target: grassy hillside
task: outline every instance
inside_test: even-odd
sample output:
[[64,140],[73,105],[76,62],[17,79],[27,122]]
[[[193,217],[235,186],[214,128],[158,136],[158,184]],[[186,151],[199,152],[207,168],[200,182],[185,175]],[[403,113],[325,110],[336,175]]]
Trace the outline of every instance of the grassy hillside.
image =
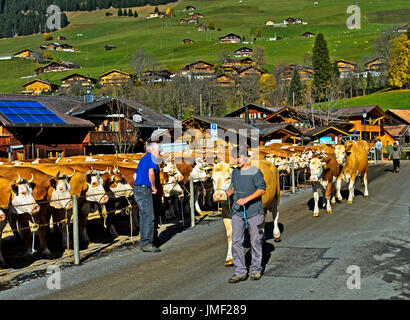
[[389,90],[387,91],[382,91],[378,92],[365,96],[357,97],[338,101],[336,108],[347,107],[360,106],[373,105],[377,105],[384,110],[391,109],[410,109],[410,90]]
[[[312,0],[196,0],[190,1],[182,0],[176,3],[158,7],[163,12],[169,5],[175,8],[176,16],[168,19],[145,19],[149,12],[153,11],[153,7],[133,8],[138,11],[139,18],[118,17],[116,9],[68,13],[68,17],[71,23],[68,27],[52,34],[55,40],[58,35],[64,35],[68,40],[60,43],[68,43],[79,49],[81,53],[61,53],[50,51],[53,59],[62,59],[78,63],[82,68],[74,71],[44,74],[39,77],[60,84],[60,79],[73,72],[77,72],[98,78],[100,74],[113,68],[129,71],[129,60],[135,50],[142,47],[151,55],[156,57],[164,67],[176,71],[185,64],[201,59],[214,63],[218,63],[218,53],[225,48],[232,52],[244,45],[238,44],[218,44],[214,42],[219,37],[232,32],[242,36],[254,36],[259,27],[262,32],[262,38],[257,40],[254,45],[263,45],[266,49],[268,64],[267,68],[270,72],[276,63],[302,63],[304,54],[313,48],[314,38],[299,39],[299,34],[308,31],[315,33],[322,32],[327,40],[332,61],[340,58],[354,60],[373,52],[373,41],[384,28],[397,27],[409,22],[410,11],[407,0],[390,0],[387,5],[385,0],[362,1],[358,3],[362,12],[360,30],[346,30],[346,10],[352,0],[319,0],[316,6]],[[37,66],[34,62],[21,59],[0,61],[0,92],[20,92],[23,84],[33,78],[20,78],[30,75]],[[10,55],[24,49],[35,49],[45,43],[42,39],[42,35],[27,36],[0,40],[0,56]],[[193,5],[206,17],[199,22],[207,26],[210,19],[220,31],[197,32],[196,25],[179,24],[178,19],[188,16],[182,10],[187,5]],[[298,17],[309,23],[305,25],[291,25],[286,28],[277,28],[263,25],[266,20],[271,19],[279,23],[288,17]],[[276,35],[285,38],[281,41],[267,41],[267,38]],[[104,45],[115,45],[118,49],[111,51],[104,51]],[[181,44],[184,38],[191,38],[196,43],[185,45]],[[109,17],[104,16],[107,11],[113,12],[113,16]],[[80,32],[84,36],[77,36]]]

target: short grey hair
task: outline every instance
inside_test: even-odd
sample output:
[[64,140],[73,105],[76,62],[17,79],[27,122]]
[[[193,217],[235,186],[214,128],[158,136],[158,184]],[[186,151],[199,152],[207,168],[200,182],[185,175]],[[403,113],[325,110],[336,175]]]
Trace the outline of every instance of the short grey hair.
[[160,144],[159,144],[155,142],[150,142],[146,144],[146,151],[150,151],[154,149],[156,149],[160,150]]

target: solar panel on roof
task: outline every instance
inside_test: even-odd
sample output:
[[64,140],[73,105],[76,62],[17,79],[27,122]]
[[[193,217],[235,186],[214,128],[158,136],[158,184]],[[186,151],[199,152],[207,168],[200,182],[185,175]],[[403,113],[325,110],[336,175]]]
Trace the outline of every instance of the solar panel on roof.
[[35,101],[14,101],[2,100],[0,103],[0,113],[4,115],[10,122],[15,123],[65,123],[65,121],[63,120],[54,113],[47,108],[41,104]]

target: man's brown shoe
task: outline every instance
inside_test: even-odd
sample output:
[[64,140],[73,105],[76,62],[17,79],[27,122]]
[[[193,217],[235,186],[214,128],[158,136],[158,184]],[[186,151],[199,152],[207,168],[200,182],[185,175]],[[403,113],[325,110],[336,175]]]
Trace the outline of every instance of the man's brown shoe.
[[261,278],[261,274],[259,273],[253,273],[250,277],[251,280],[259,280]]
[[234,276],[230,278],[228,282],[231,283],[236,283],[241,281],[245,281],[247,280],[247,276],[246,275],[240,276],[242,275],[234,275]]

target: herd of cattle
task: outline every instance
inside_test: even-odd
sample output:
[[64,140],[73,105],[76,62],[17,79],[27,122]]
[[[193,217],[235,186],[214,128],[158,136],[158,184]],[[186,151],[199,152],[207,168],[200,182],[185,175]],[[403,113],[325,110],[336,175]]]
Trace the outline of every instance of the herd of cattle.
[[[130,212],[131,229],[136,230],[138,223],[138,209],[133,198],[133,175],[143,154],[128,154],[124,155],[106,155],[66,157],[55,159],[40,159],[25,161],[0,162],[0,266],[4,261],[1,251],[1,239],[4,228],[8,222],[15,236],[22,239],[24,243],[24,255],[32,256],[32,232],[30,221],[36,225],[40,243],[40,253],[46,257],[51,255],[46,242],[46,233],[51,219],[61,232],[63,249],[68,249],[68,232],[73,206],[72,196],[76,194],[78,201],[80,237],[81,242],[89,242],[87,231],[87,220],[90,212],[99,212],[104,224],[112,235],[117,236],[113,216],[115,212],[132,208]],[[259,167],[263,174],[268,188],[262,198],[265,213],[272,213],[274,222],[274,240],[280,241],[280,231],[278,227],[280,191],[282,182],[280,177],[288,177],[293,167],[295,174],[302,172],[309,177],[308,182],[312,182],[315,205],[313,215],[319,216],[319,201],[318,188],[322,189],[327,212],[331,213],[336,200],[342,201],[341,190],[342,180],[349,183],[348,187],[349,191],[348,203],[353,203],[355,176],[362,175],[365,188],[363,196],[368,197],[367,183],[368,155],[371,145],[364,141],[347,141],[345,145],[329,146],[323,145],[306,147],[289,144],[276,144],[249,151],[253,165]],[[163,204],[166,218],[172,218],[189,210],[189,181],[192,176],[194,183],[195,209],[199,214],[205,207],[214,208],[220,202],[227,234],[228,250],[225,265],[232,265],[230,203],[224,191],[229,188],[232,172],[235,166],[228,150],[213,156],[193,156],[193,150],[180,153],[163,153],[159,162]]]

